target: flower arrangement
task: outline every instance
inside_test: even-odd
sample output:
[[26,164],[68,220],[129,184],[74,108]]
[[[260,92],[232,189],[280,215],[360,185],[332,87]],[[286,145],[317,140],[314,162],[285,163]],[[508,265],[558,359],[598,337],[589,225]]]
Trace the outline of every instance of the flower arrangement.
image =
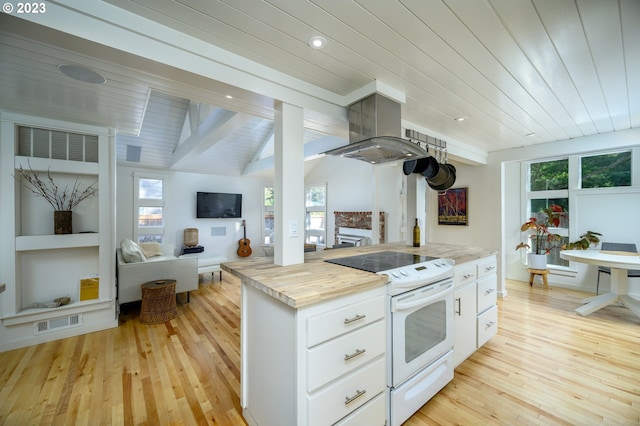
[[82,191],[77,177],[74,184],[70,189],[68,186],[61,188],[54,182],[49,170],[47,170],[47,179],[42,179],[39,173],[33,170],[29,164],[29,169],[25,170],[20,166],[18,173],[21,178],[20,182],[33,193],[43,198],[53,207],[55,211],[70,211],[80,203],[85,200],[97,194],[97,179]]
[[[554,204],[541,211],[547,216],[544,222],[539,222],[537,218],[532,217],[520,227],[521,232],[531,230],[530,240],[534,246],[534,254],[549,254],[552,249],[559,247],[558,243],[561,239],[560,235],[552,233],[547,229],[551,226],[558,227],[560,223],[560,219],[565,216],[566,213],[561,206]],[[522,242],[517,245],[516,250],[523,248],[528,249],[532,247],[526,242]]]

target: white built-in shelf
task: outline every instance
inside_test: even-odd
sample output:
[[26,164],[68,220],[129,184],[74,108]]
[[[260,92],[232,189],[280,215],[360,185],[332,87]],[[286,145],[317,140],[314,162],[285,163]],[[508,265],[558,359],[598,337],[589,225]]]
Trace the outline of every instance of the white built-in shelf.
[[51,249],[78,248],[83,247],[99,246],[99,233],[80,233],[79,234],[45,235],[20,236],[16,237],[16,251],[46,250]]
[[76,161],[72,161],[44,158],[20,156],[15,156],[15,167],[16,171],[21,166],[25,170],[31,169],[38,172],[66,173],[80,175],[98,175],[99,171],[99,163]]
[[5,326],[9,326],[39,321],[61,316],[70,315],[110,308],[112,299],[93,299],[95,300],[77,301],[55,308],[30,308],[24,309],[15,314],[10,314],[2,316],[2,321]]

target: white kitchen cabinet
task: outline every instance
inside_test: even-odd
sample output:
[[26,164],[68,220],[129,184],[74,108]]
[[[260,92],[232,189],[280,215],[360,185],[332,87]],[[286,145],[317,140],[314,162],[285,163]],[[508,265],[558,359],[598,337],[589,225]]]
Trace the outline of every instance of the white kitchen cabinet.
[[477,324],[478,346],[479,348],[483,345],[494,336],[497,332],[497,307],[498,306],[494,305],[482,313],[478,314]]
[[384,396],[386,388],[386,335],[385,286],[297,309],[291,307],[257,288],[249,282],[242,281],[242,354],[241,401],[244,417],[250,425],[325,425],[338,423],[342,425],[385,425],[386,413]]
[[490,256],[476,261],[456,265],[454,269],[454,316],[454,358],[456,367],[460,364],[497,333],[497,293],[496,256]]
[[473,354],[477,348],[476,329],[477,318],[476,299],[477,295],[476,286],[476,282],[471,282],[455,289],[454,294],[454,365],[456,366]]
[[[0,153],[2,206],[14,206],[4,211],[0,231],[2,237],[0,279],[7,284],[7,292],[3,295],[1,311],[2,325],[0,332],[3,350],[117,326],[115,306],[115,248],[114,237],[115,223],[113,211],[114,188],[113,181],[115,174],[113,168],[115,154],[109,129],[26,116],[3,112],[0,127]],[[60,190],[73,187],[76,181],[84,188],[97,180],[97,194],[78,205],[73,212],[73,234],[55,235],[53,231],[53,208],[41,198],[33,194],[14,178],[20,168],[36,170],[45,181],[50,173]],[[79,301],[81,278],[99,276],[98,299]],[[32,308],[34,303],[51,301],[62,296],[69,296],[72,303],[55,308]]]

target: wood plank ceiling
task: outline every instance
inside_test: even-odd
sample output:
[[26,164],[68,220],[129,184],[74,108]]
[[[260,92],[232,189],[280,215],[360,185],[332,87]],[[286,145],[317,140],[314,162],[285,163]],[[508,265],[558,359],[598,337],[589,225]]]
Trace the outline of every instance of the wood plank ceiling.
[[[639,127],[640,114],[640,2],[636,0],[392,0],[232,0],[204,1],[108,0],[99,4],[111,7],[112,15],[101,18],[114,23],[130,12],[259,64],[274,72],[263,78],[307,88],[307,94],[335,103],[335,99],[349,100],[352,93],[377,80],[407,95],[402,110],[403,123],[448,141],[454,146],[487,152]],[[237,113],[235,127],[227,132],[212,132],[213,136],[227,142],[201,140],[206,146],[192,147],[200,154],[179,162],[179,168],[241,175],[269,144],[274,98],[210,80],[192,70],[178,69],[38,25],[34,17],[29,24],[14,16],[4,14],[0,16],[0,90],[0,108],[119,128],[122,137],[117,150],[122,163],[126,145],[142,145],[143,151],[156,149],[158,154],[147,156],[142,165],[165,168],[177,163],[173,156],[180,142],[189,136],[182,132],[188,109],[203,103]],[[109,83],[101,86],[78,85],[57,73],[56,65],[66,62],[86,65],[106,76]],[[329,134],[346,138],[346,122],[334,119],[327,126],[309,119],[308,142]],[[182,104],[175,116],[162,118],[163,109],[150,110],[153,92]],[[153,127],[154,120],[165,125],[177,120],[172,131],[143,133],[144,125]],[[307,43],[313,35],[322,35],[329,41],[323,50],[312,50]],[[61,1],[66,8],[82,8],[67,1]],[[220,158],[235,158],[231,163]]]

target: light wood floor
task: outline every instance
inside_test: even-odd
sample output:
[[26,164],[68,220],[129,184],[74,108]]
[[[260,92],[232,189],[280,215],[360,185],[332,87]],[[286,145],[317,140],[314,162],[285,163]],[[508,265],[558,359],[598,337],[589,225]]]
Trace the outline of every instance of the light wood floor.
[[[205,280],[198,291],[192,293],[191,302],[179,305],[177,318],[163,325],[143,326],[138,321],[138,308],[134,305],[122,316],[119,328],[16,350],[0,353],[0,424],[12,425],[57,424],[125,424],[148,425],[185,424],[243,425],[239,400],[239,282],[228,274],[223,274],[224,282]],[[640,320],[623,307],[612,306],[586,317],[579,316],[573,310],[589,294],[555,288],[544,290],[537,284],[532,290],[526,283],[508,282],[509,297],[499,302],[499,334],[456,370],[455,379],[407,422],[408,426],[445,424],[449,425],[530,424],[625,425],[640,424]]]

